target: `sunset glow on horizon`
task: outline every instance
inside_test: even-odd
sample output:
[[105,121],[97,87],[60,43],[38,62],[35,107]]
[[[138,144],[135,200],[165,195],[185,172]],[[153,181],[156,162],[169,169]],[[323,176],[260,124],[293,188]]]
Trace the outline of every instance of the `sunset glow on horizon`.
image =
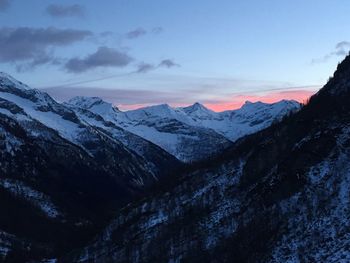
[[[0,69],[34,88],[40,88],[59,101],[65,101],[75,96],[97,96],[124,110],[166,103],[175,107],[190,105],[197,101],[215,111],[220,111],[239,108],[247,100],[271,103],[284,99],[291,99],[303,102],[318,89],[303,89],[309,85],[320,88],[350,49],[350,42],[344,38],[348,33],[346,5],[340,8],[325,1],[278,1],[266,2],[254,0],[254,4],[243,1],[203,1],[195,0],[186,2],[186,7],[178,1],[121,1],[105,0],[103,4],[89,0],[63,1],[46,3],[50,9],[40,0],[26,1],[9,1],[0,16]],[[332,21],[319,21],[319,17],[326,17],[331,11],[338,14]],[[320,28],[324,30],[310,31],[310,28]],[[57,14],[50,10],[62,10]]]
[[257,102],[259,101],[265,103],[274,103],[283,100],[293,100],[297,101],[301,103],[305,103],[315,92],[314,91],[301,90],[297,91],[286,91],[274,93],[271,93],[259,96],[260,95],[237,96],[232,98],[231,102],[225,102],[218,104],[205,104],[206,107],[214,111],[219,112],[227,110],[231,110],[238,109],[242,107],[246,101],[253,102]]
[[[293,91],[289,91],[273,92],[262,95],[239,95],[218,103],[203,103],[199,102],[209,109],[210,109],[216,112],[220,112],[228,110],[235,110],[240,108],[244,105],[246,101],[253,102],[273,103],[278,102],[282,100],[293,100],[297,101],[301,103],[305,103],[311,96],[318,91],[302,90],[295,90]],[[115,104],[113,103],[115,107],[123,111],[134,110],[151,106],[154,106],[158,104]],[[188,104],[170,103],[169,105],[175,108],[178,107],[184,107],[189,106],[193,104]]]

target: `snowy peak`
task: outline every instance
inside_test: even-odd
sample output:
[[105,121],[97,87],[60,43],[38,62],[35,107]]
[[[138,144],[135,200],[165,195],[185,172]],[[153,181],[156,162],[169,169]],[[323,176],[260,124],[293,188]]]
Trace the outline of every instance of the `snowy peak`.
[[[129,176],[131,182],[136,185],[144,185],[155,180],[155,177],[161,169],[157,165],[163,163],[173,163],[175,158],[151,144],[147,141],[109,122],[108,119],[93,113],[96,112],[102,115],[115,116],[109,113],[118,113],[117,109],[113,108],[112,104],[105,102],[101,99],[96,97],[91,98],[83,97],[78,97],[71,100],[70,103],[62,104],[57,102],[46,93],[36,89],[17,89],[16,84],[24,85],[13,81],[5,75],[3,79],[7,86],[0,83],[0,114],[5,115],[19,123],[34,138],[44,138],[48,140],[53,137],[52,132],[58,137],[67,141],[83,150],[88,156],[92,158],[105,155],[105,158],[98,158],[100,162],[121,171]],[[124,161],[126,165],[121,165]]]
[[217,115],[214,111],[210,110],[203,105],[197,102],[192,105],[181,109],[188,115],[194,118],[210,118]]
[[0,88],[5,89],[3,88],[25,90],[30,90],[31,88],[19,81],[14,78],[10,75],[6,73],[2,72],[0,72]]
[[[155,114],[160,116],[164,116],[173,114],[173,108],[172,108],[167,104],[159,104],[161,105],[157,105],[146,107],[139,109],[141,111],[152,114]],[[137,111],[139,111],[138,110],[134,110]]]
[[71,99],[66,103],[83,109],[89,110],[93,112],[102,116],[113,113],[116,112],[114,113],[120,112],[118,108],[113,106],[112,104],[105,101],[98,97],[90,97],[78,96]]
[[186,107],[182,108],[187,112],[200,111],[209,111],[206,107],[198,102],[194,103],[193,105]]
[[76,96],[69,100],[68,103],[82,108],[91,108],[93,105],[107,103],[102,100],[101,98],[97,97],[90,97],[80,96]]
[[130,120],[144,120],[157,118],[170,119],[174,119],[187,122],[188,116],[183,112],[181,110],[170,107],[168,104],[161,104],[159,105],[151,106],[135,110],[129,111],[126,112],[126,114]]
[[55,105],[59,104],[46,93],[42,91],[35,89],[31,88],[23,83],[15,79],[11,76],[5,73],[0,72],[0,98],[11,101],[20,106],[27,107],[30,103],[32,107]]
[[246,101],[245,104],[239,109],[233,111],[238,112],[248,112],[252,113],[265,109],[269,108],[284,109],[282,108],[291,109],[299,109],[300,107],[300,103],[296,101],[292,100],[282,100],[275,103],[264,103],[260,101],[254,102]]
[[[201,159],[205,154],[210,155],[214,154],[220,148],[229,146],[233,142],[242,137],[266,128],[274,122],[279,120],[288,113],[296,111],[300,108],[300,104],[294,101],[282,101],[277,103],[269,104],[261,102],[246,102],[241,109],[222,112],[214,112],[198,102],[188,107],[173,108],[167,104],[161,104],[124,112],[118,111],[114,111],[112,105],[98,98],[77,97],[69,101],[70,104],[92,112],[101,116],[106,120],[113,122],[116,126],[120,127],[149,141],[157,145],[182,161],[191,161]],[[200,149],[194,150],[197,145]]]
[[[237,139],[265,128],[291,111],[297,110],[300,106],[297,102],[283,101],[272,104],[267,104],[260,102],[252,103],[248,102],[239,110],[229,111],[218,113],[210,110],[198,102],[190,106],[182,108],[174,108],[166,104],[157,105],[124,112],[120,111],[111,104],[97,97],[85,97],[81,96],[73,98],[64,104],[58,103],[47,94],[39,90],[29,88],[6,74],[0,73],[0,99],[17,105],[24,113],[48,127],[55,130],[64,138],[82,147],[90,147],[87,141],[98,138],[90,132],[96,128],[107,130],[109,137],[118,139],[118,144],[121,143],[128,148],[135,140],[130,133],[155,144],[180,160],[187,161],[192,161],[206,158],[229,146]],[[10,106],[3,106],[3,111],[8,112]],[[142,149],[137,148],[138,153],[142,152]],[[148,143],[139,143],[140,146]],[[135,147],[130,148],[135,152]]]
[[243,123],[250,122],[250,125],[253,126],[258,124],[260,125],[264,123],[266,127],[272,123],[272,121],[281,119],[284,116],[290,113],[297,111],[301,108],[301,104],[299,102],[291,100],[282,100],[275,103],[268,104],[270,103],[264,103],[260,101],[256,102],[246,102],[241,108],[236,110],[223,112],[222,114],[228,116],[236,122]]

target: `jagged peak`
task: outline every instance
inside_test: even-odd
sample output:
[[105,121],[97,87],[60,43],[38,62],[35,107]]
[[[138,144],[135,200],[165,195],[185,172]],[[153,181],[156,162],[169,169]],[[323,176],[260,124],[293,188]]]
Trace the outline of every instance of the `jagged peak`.
[[173,111],[174,109],[169,105],[165,103],[163,104],[161,104],[149,106],[141,108],[138,110],[147,111],[159,111],[157,110],[164,111]]
[[293,105],[298,106],[301,104],[297,101],[295,100],[291,100],[283,99],[281,100],[276,102],[268,103],[260,101],[252,102],[247,100],[242,106],[241,108],[250,107],[260,106],[275,105]]
[[185,107],[181,108],[187,113],[200,112],[202,112],[212,113],[212,111],[207,108],[202,104],[198,102],[193,103],[195,104]]
[[191,106],[196,107],[204,107],[201,103],[197,102],[196,102]]
[[292,105],[299,106],[301,105],[301,103],[295,100],[291,99],[292,100],[283,99],[275,103],[284,104]]
[[77,107],[92,111],[99,114],[105,114],[113,112],[119,112],[119,109],[116,107],[111,103],[104,101],[102,98],[98,97],[77,96],[76,96],[69,100],[68,100],[67,104],[73,105]]
[[18,89],[27,90],[31,89],[31,88],[20,81],[19,81],[10,75],[4,72],[0,72],[0,86],[6,86],[10,88],[14,88]]
[[70,99],[69,99],[67,103],[79,106],[80,105],[82,104],[86,106],[89,106],[96,103],[101,103],[104,101],[101,98],[97,97],[78,96],[77,96]]
[[195,110],[208,110],[204,105],[198,102],[195,102],[192,106],[188,106]]
[[246,101],[245,102],[240,109],[251,108],[264,106],[269,104],[267,103],[265,103],[261,101],[259,101],[253,102],[248,100]]
[[263,112],[267,110],[270,111],[274,112],[287,111],[295,111],[300,109],[301,105],[300,103],[294,100],[288,100],[284,99],[277,102],[271,103],[265,103],[260,101],[256,102],[252,102],[246,103],[240,108],[232,111],[228,111],[228,112],[232,112],[236,114],[250,115],[254,115],[258,112]]
[[87,109],[99,105],[104,105],[113,108],[117,109],[118,108],[112,105],[114,104],[104,101],[102,98],[98,97],[79,96],[77,96],[72,98],[66,103],[73,105]]

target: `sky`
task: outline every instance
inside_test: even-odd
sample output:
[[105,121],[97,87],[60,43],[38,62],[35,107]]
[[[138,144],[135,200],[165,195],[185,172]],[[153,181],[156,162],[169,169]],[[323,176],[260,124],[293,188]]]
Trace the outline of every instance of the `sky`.
[[283,99],[294,99],[302,102],[321,87],[333,73],[338,63],[343,59],[350,49],[350,2],[343,0],[292,0],[219,0],[176,0],[69,0],[0,0],[0,69],[34,88],[42,89],[59,101],[65,101],[75,96],[98,96],[125,110],[157,104],[167,103],[173,106],[183,106],[199,102],[216,111],[239,108],[246,100],[255,101],[273,102]]

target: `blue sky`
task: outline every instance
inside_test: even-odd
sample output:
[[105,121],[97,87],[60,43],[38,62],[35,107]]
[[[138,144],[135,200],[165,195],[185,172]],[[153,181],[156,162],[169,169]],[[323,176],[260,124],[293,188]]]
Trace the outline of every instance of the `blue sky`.
[[[350,48],[349,27],[350,2],[338,0],[253,1],[165,0],[117,0],[85,1],[0,0],[0,69],[35,87],[43,88],[59,100],[64,100],[75,95],[91,95],[100,96],[125,109],[159,103],[168,103],[174,105],[184,105],[199,101],[214,109],[236,107],[246,99],[271,101],[271,98],[297,98],[308,95],[323,85]],[[24,52],[22,57],[16,49]],[[27,44],[23,38],[31,39]],[[8,43],[10,39],[14,45]]]

